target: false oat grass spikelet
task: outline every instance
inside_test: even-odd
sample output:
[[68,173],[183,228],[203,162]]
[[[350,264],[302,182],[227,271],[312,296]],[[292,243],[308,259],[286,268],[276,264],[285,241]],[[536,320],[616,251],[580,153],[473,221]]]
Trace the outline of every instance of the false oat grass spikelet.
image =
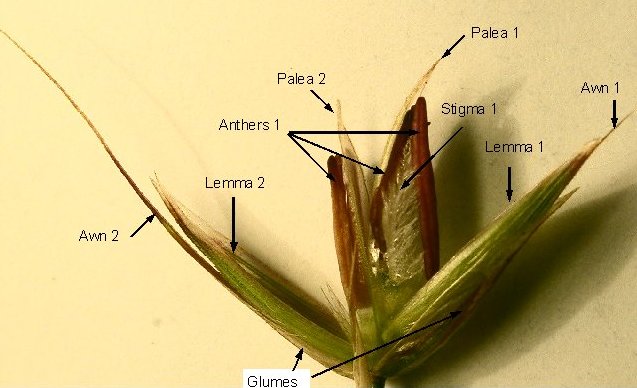
[[[439,59],[418,81],[400,110],[392,129],[417,131],[413,136],[391,136],[387,142],[381,167],[385,173],[370,183],[359,166],[337,155],[328,158],[328,170],[332,177],[331,186],[334,238],[342,285],[347,303],[346,308],[326,289],[326,300],[316,299],[242,248],[232,251],[229,238],[216,231],[178,201],[164,189],[156,176],[152,180],[171,217],[171,222],[144,194],[119,161],[94,124],[64,88],[40,63],[6,32],[0,30],[63,94],[91,129],[116,167],[143,203],[157,218],[173,239],[203,268],[237,298],[289,341],[329,369],[355,380],[357,387],[383,387],[385,380],[416,368],[437,350],[471,314],[479,301],[513,257],[538,227],[572,196],[575,190],[561,195],[587,159],[609,134],[586,145],[573,157],[549,174],[534,188],[504,211],[440,268],[439,243],[434,170],[430,162],[407,186],[404,181],[430,157],[426,101],[421,95]],[[357,160],[356,152],[347,134],[339,134],[343,155]],[[337,127],[345,130],[339,101],[337,105]],[[448,316],[454,318],[421,331],[427,324]]]

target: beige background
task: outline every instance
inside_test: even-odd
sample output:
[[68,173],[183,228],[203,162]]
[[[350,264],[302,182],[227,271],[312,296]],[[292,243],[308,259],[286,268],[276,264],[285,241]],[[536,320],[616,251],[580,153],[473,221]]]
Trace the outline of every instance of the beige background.
[[[432,124],[432,143],[435,148],[461,124],[468,128],[435,161],[440,206],[443,256],[448,257],[506,205],[505,194],[506,166],[514,167],[514,197],[527,190],[548,171],[610,125],[611,99],[616,98],[621,116],[637,105],[637,7],[634,2],[534,2],[516,7],[503,2],[326,3],[319,6],[296,3],[238,4],[109,1],[91,5],[86,2],[0,2],[0,24],[45,64],[90,115],[147,193],[158,203],[148,179],[155,171],[176,195],[222,231],[229,233],[230,196],[238,197],[238,242],[267,258],[315,292],[327,280],[338,289],[338,276],[332,238],[329,187],[319,171],[285,136],[289,129],[334,129],[334,116],[323,110],[306,86],[276,85],[276,72],[327,73],[327,84],[314,87],[332,105],[340,97],[350,129],[387,129],[413,81],[463,33],[469,36],[440,64],[426,92]],[[185,255],[156,222],[146,227],[133,240],[127,237],[149,214],[115,170],[82,120],[54,88],[6,39],[0,39],[0,219],[0,386],[137,386],[148,387],[239,386],[242,368],[291,368],[296,350],[231,296]],[[497,386],[637,386],[637,327],[635,317],[637,158],[637,120],[632,119],[597,152],[572,185],[581,187],[575,198],[524,249],[464,329],[417,374],[410,377],[412,385]],[[266,177],[266,190],[216,191],[202,188],[204,177]],[[442,102],[498,104],[498,115],[462,120],[439,113]],[[281,121],[281,131],[265,133],[218,133],[220,119],[241,119]],[[544,152],[524,155],[485,154],[483,142],[544,142]],[[518,40],[482,40],[469,37],[472,25],[520,30]],[[120,242],[95,244],[77,242],[80,231],[120,231]],[[580,95],[582,82],[620,84],[620,95]],[[382,143],[356,139],[362,160],[375,161],[381,153]],[[313,380],[314,386],[347,387],[353,383],[331,373]],[[316,373],[322,366],[306,357],[300,365]],[[325,139],[323,144],[336,148],[336,139]],[[314,153],[323,163],[327,155],[319,151]]]

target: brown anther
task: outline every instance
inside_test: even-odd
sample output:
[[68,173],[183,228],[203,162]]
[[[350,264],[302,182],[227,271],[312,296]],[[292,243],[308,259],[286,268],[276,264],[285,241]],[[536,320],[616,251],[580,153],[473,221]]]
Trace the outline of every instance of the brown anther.
[[[439,239],[435,185],[433,167],[430,162],[415,179],[415,183],[418,191],[420,229],[424,251],[424,258],[425,274],[428,280],[439,270]],[[428,135],[428,129],[429,123],[427,117],[426,102],[424,97],[418,97],[416,104],[412,108],[413,114],[411,128],[419,132],[415,135],[410,137],[412,152],[412,167],[417,168],[430,158],[430,153]]]

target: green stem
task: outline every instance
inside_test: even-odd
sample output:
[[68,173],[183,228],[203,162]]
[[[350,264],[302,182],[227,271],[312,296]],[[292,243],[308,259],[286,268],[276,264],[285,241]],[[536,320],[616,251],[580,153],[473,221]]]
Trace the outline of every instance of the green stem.
[[374,376],[372,379],[372,388],[384,388],[386,379],[382,376]]

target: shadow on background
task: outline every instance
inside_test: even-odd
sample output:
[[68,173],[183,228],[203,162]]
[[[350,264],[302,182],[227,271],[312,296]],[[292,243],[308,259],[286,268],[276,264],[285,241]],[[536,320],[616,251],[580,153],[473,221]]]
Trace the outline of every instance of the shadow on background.
[[450,341],[415,372],[397,381],[395,386],[427,385],[435,381],[437,385],[451,384],[462,386],[472,384],[466,374],[454,373],[466,367],[478,373],[474,377],[487,375],[519,357],[550,337],[552,333],[571,319],[570,317],[587,304],[590,298],[600,293],[617,275],[626,264],[634,247],[634,231],[637,227],[637,218],[621,216],[636,213],[637,186],[633,185],[598,199],[587,202],[575,208],[559,212],[541,228],[512,262],[466,324]]

